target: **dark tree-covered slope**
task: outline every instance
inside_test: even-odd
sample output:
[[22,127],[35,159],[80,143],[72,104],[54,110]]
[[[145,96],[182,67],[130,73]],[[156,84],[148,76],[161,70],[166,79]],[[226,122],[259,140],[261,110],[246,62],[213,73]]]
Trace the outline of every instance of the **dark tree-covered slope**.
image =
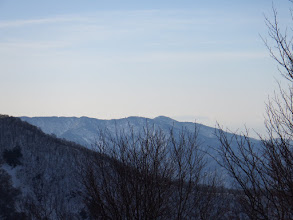
[[[20,195],[16,202],[15,206],[18,212],[24,212],[29,219],[37,218],[38,219],[57,219],[61,218],[66,219],[71,219],[80,218],[80,213],[83,207],[82,202],[78,193],[80,190],[79,182],[77,176],[77,166],[76,164],[77,158],[87,153],[86,149],[74,143],[58,139],[44,133],[40,129],[17,118],[1,115],[0,120],[0,171],[3,173],[1,183],[3,184],[4,176],[10,174],[9,178],[5,177],[6,189],[12,191],[8,187],[12,187],[19,191]],[[6,201],[1,200],[6,200],[4,196],[0,196],[0,204]],[[16,197],[16,191],[11,194]]]

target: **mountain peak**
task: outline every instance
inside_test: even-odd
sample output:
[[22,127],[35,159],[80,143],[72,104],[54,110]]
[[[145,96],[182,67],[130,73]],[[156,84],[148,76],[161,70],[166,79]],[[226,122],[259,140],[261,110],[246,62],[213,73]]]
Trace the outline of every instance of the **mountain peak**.
[[177,121],[169,117],[163,116],[160,116],[156,117],[152,120],[157,120],[165,122],[170,122],[168,123],[172,122],[170,123],[176,122],[177,122]]

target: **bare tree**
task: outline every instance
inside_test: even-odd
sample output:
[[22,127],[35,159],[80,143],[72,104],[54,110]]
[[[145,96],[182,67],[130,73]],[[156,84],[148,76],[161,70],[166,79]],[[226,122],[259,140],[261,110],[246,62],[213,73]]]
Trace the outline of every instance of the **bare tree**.
[[212,204],[213,193],[210,187],[203,188],[205,183],[203,169],[205,165],[204,154],[200,150],[197,136],[197,132],[191,133],[184,129],[176,136],[172,130],[166,136],[161,129],[156,129],[145,126],[143,133],[136,134],[132,129],[129,135],[121,131],[113,135],[106,131],[102,131],[96,145],[97,149],[96,153],[86,159],[86,166],[83,167],[83,184],[85,187],[84,199],[89,211],[94,219],[209,219],[210,216],[206,213],[210,209],[203,204]]
[[262,157],[263,159],[262,151],[252,144],[248,134],[242,134],[242,136],[232,135],[231,137],[219,127],[216,134],[220,142],[220,146],[218,149],[220,160],[218,160],[219,164],[226,169],[234,181],[234,187],[237,189],[241,189],[241,193],[238,197],[238,201],[243,208],[245,214],[251,219],[270,219],[269,215],[270,205],[270,200],[267,193],[267,175],[263,171],[264,169]]
[[267,130],[267,135],[261,138],[262,144],[259,146],[254,145],[246,132],[240,136],[235,135],[229,138],[227,134],[221,129],[216,133],[222,145],[218,149],[221,157],[220,164],[225,168],[235,181],[237,187],[241,189],[243,193],[239,200],[247,215],[252,219],[293,219],[293,148],[292,144],[293,130],[293,71],[292,42],[292,29],[289,28],[282,32],[278,20],[277,12],[273,7],[273,20],[266,18],[266,22],[270,38],[273,43],[273,45],[265,39],[264,41],[273,59],[276,60],[280,67],[279,71],[289,82],[287,90],[279,84],[279,93],[269,100],[266,110],[267,115],[265,122]]

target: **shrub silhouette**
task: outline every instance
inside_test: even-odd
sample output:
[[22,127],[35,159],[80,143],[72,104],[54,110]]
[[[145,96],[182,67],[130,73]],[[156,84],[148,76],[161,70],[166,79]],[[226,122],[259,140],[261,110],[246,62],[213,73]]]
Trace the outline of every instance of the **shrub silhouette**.
[[17,167],[15,166],[20,165],[22,164],[20,160],[22,157],[21,148],[18,146],[15,147],[11,150],[4,150],[3,155],[3,157],[7,164],[13,167]]

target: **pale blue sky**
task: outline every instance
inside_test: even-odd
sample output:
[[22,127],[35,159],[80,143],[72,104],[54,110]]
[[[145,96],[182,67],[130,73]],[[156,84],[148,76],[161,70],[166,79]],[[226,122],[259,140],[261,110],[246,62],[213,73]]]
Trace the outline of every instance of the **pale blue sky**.
[[[263,14],[271,15],[272,2],[265,0],[250,0],[246,1],[230,0],[181,0],[151,0],[145,1],[113,0],[95,1],[91,0],[45,1],[0,0],[0,93],[1,113],[17,116],[85,116],[106,119],[134,116],[154,117],[163,115],[186,121],[197,121],[211,126],[215,125],[216,120],[233,129],[244,124],[257,129],[262,127],[266,97],[276,88],[275,78],[280,79],[276,63],[271,59],[259,35],[266,37],[267,33]],[[289,7],[292,3],[286,0],[279,0],[274,2],[280,16],[280,22],[287,25],[290,21]]]

